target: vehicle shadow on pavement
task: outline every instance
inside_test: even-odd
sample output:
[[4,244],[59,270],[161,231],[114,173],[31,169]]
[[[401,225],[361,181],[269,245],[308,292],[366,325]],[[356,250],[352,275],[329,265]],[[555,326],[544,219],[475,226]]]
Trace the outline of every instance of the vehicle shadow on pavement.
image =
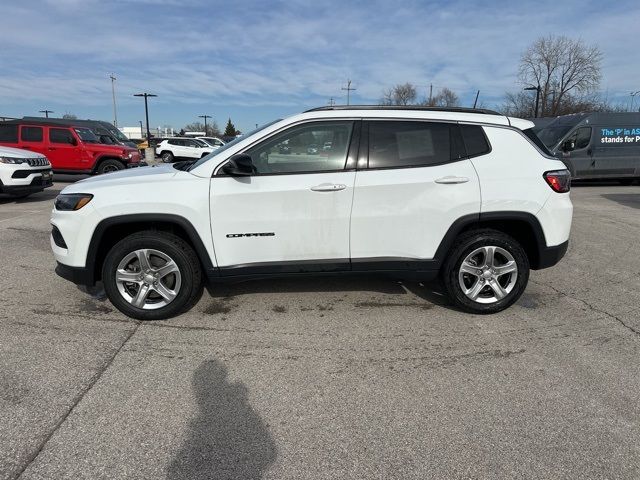
[[221,283],[208,286],[208,292],[211,297],[217,298],[259,293],[294,293],[317,292],[371,292],[401,296],[406,295],[414,295],[425,301],[425,305],[431,304],[455,311],[459,311],[450,301],[437,282],[424,282],[400,280],[389,277],[372,275],[366,276],[339,276],[308,276],[297,278],[280,278],[240,281],[236,283]]
[[197,479],[260,479],[266,471],[275,461],[277,454],[276,445],[265,423],[249,404],[246,387],[240,382],[230,383],[227,378],[227,369],[220,361],[209,360],[202,363],[195,372],[192,383],[199,409],[197,417],[191,420],[189,434],[181,449],[168,468],[167,476],[168,480]]
[[60,193],[59,190],[44,190],[46,191],[34,193],[24,198],[18,198],[8,195],[4,194],[0,194],[0,205],[5,204],[13,203],[20,204],[34,204],[42,202],[51,202]]
[[640,209],[640,193],[622,193],[618,194],[601,194],[602,197],[628,207]]

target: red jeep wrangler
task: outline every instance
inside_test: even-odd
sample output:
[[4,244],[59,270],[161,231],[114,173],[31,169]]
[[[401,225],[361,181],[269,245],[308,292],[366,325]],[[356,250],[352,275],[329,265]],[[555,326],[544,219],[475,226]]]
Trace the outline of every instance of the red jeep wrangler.
[[0,145],[25,149],[40,153],[48,158],[54,172],[67,173],[98,174],[139,166],[140,162],[140,155],[137,150],[126,146],[101,144],[96,136],[90,129],[83,127],[47,124],[46,121],[40,122],[20,120],[12,120],[0,123]]

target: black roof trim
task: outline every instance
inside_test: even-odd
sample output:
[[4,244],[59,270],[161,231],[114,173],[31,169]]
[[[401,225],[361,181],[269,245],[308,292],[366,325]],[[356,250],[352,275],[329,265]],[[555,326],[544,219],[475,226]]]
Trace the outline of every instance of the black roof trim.
[[375,105],[335,105],[333,106],[327,106],[319,107],[307,110],[303,113],[319,111],[346,110],[399,110],[422,111],[448,112],[463,113],[471,113],[504,116],[496,111],[485,109],[479,109],[460,107],[437,107],[419,106]]

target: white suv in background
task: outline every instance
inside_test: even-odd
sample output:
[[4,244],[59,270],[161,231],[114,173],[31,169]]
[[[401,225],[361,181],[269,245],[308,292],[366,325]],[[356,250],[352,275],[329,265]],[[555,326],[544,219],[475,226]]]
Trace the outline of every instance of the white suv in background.
[[563,163],[550,155],[532,131],[533,123],[484,110],[353,106],[317,108],[267,125],[229,143],[201,160],[115,173],[69,185],[58,195],[51,220],[53,227],[51,242],[59,276],[90,287],[101,281],[111,302],[126,315],[140,319],[166,318],[180,313],[197,299],[204,279],[215,282],[277,275],[379,273],[398,278],[425,280],[440,278],[453,303],[465,311],[490,314],[508,307],[520,297],[528,282],[529,270],[549,267],[557,263],[567,251],[572,215],[569,173]]
[[173,162],[176,158],[181,159],[198,159],[204,157],[215,149],[203,141],[192,138],[183,138],[173,138],[165,139],[156,146],[156,155],[160,156],[163,162],[168,163]]
[[196,137],[197,139],[202,141],[206,143],[210,146],[215,149],[219,148],[225,145],[225,142],[220,139],[216,137]]
[[49,160],[41,154],[22,149],[0,146],[0,193],[8,194],[18,198],[22,198],[34,193],[39,192],[52,185],[52,169]]

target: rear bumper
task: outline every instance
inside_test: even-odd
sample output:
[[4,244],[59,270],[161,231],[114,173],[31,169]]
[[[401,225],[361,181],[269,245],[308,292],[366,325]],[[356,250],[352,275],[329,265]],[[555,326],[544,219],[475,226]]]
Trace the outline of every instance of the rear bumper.
[[54,272],[59,276],[78,285],[87,286],[93,286],[95,283],[92,273],[84,267],[73,267],[58,262]]
[[536,266],[535,270],[547,268],[555,265],[564,257],[567,251],[569,242],[568,240],[565,242],[555,246],[543,248],[539,253],[539,260]]

